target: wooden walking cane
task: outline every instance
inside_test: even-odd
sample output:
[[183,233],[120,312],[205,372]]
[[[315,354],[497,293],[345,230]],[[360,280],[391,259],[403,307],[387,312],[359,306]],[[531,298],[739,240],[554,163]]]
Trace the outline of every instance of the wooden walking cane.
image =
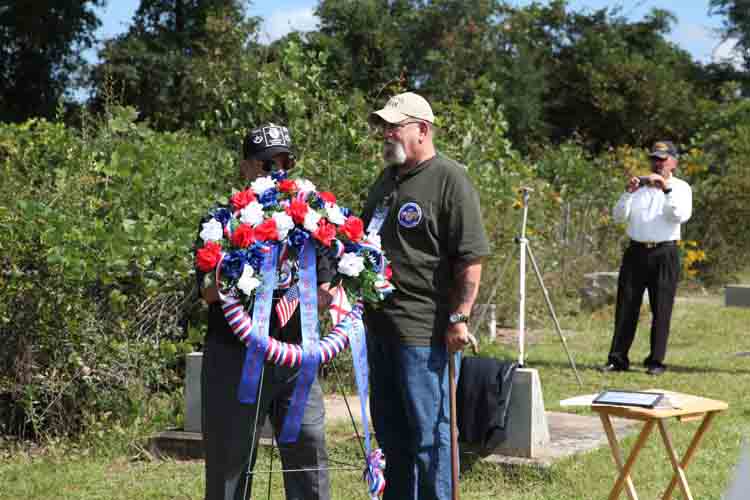
[[[449,353],[449,380],[450,422],[451,452],[451,470],[452,500],[459,500],[459,452],[458,439],[457,416],[456,385],[456,376],[455,353]],[[475,355],[478,351],[478,344],[476,339],[473,335],[469,334],[469,341]]]

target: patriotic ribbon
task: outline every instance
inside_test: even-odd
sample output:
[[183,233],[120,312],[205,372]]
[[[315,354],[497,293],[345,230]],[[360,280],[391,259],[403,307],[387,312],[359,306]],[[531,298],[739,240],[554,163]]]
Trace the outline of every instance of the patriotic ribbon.
[[360,247],[367,250],[367,257],[370,262],[375,266],[375,272],[380,273],[385,269],[385,257],[381,248],[374,244],[368,241],[360,241]]
[[[360,320],[363,312],[362,306],[358,304],[352,311],[321,340],[315,353],[320,359],[321,365],[329,362],[345,349],[349,344],[348,332],[350,331],[352,322]],[[277,365],[292,368],[301,366],[303,352],[302,346],[283,342],[268,336],[267,340],[264,359]],[[252,341],[248,332],[242,338],[238,332],[239,326],[244,321],[252,323],[249,316],[245,311],[240,301],[236,298],[224,295],[222,307],[227,321],[231,319],[235,326],[230,323],[233,333],[248,346]]]
[[380,449],[372,450],[367,405],[369,394],[368,388],[369,372],[367,353],[366,334],[364,325],[360,317],[352,320],[352,324],[348,333],[358,394],[360,401],[360,407],[364,436],[364,443],[366,451],[366,465],[364,476],[367,482],[371,499],[375,500],[382,494],[385,487],[384,469],[385,465],[384,455]]
[[366,462],[367,464],[364,474],[364,478],[368,484],[368,490],[371,500],[377,500],[383,493],[386,485],[386,481],[384,476],[385,462],[385,458],[382,450],[378,448],[368,454]]
[[299,283],[301,323],[302,335],[302,355],[301,364],[287,413],[285,417],[279,437],[279,443],[291,443],[296,441],[300,430],[306,404],[311,387],[316,377],[320,361],[318,317],[317,306],[317,287],[316,252],[313,242],[309,239],[305,242],[300,259],[300,274]]
[[[272,307],[272,300],[277,278],[276,267],[278,255],[278,249],[275,245],[264,257],[262,268],[262,283],[256,291],[252,322],[246,317],[242,321],[247,327],[244,338],[248,340],[245,359],[238,391],[238,397],[241,403],[252,404],[256,402],[258,394],[258,387],[265,353],[268,347],[269,337],[268,333]],[[227,318],[230,326],[238,337],[243,338],[232,326],[232,322]],[[225,318],[227,313],[225,309]]]

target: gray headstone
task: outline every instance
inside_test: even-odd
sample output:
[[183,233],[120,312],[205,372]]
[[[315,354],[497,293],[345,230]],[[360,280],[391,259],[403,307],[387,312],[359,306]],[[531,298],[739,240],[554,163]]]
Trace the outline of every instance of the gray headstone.
[[186,360],[185,385],[184,389],[185,401],[185,412],[184,431],[189,432],[202,433],[201,416],[201,379],[202,353],[199,352],[187,353]]
[[604,306],[615,302],[617,294],[618,272],[596,272],[583,275],[584,285],[579,291],[581,299],[581,305],[583,309],[591,311],[598,309]]
[[474,304],[471,314],[471,324],[473,331],[472,333],[478,338],[486,334],[489,341],[494,342],[497,334],[496,305],[494,304]]
[[744,307],[750,307],[750,285],[742,285],[736,284],[734,285],[727,285],[725,289],[725,306]]
[[507,438],[495,452],[500,454],[520,457],[533,458],[537,457],[543,449],[549,446],[550,438],[549,428],[546,417],[541,385],[537,369],[517,368],[514,373],[506,432]]
[[[202,433],[202,418],[201,381],[202,361],[203,353],[199,352],[194,352],[186,355],[186,367],[184,392],[185,400],[185,412],[184,431],[190,433]],[[260,433],[261,438],[270,438],[273,436],[269,418],[266,418]]]

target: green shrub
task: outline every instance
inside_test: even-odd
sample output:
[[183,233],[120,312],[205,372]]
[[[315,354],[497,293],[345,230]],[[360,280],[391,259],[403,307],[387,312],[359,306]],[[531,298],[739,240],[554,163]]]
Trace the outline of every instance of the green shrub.
[[81,432],[98,415],[110,414],[120,421],[131,422],[142,413],[146,395],[180,390],[182,354],[191,351],[201,332],[188,336],[188,317],[194,313],[195,297],[189,249],[195,236],[198,218],[214,200],[224,195],[235,170],[233,154],[204,139],[181,133],[158,134],[135,122],[135,111],[117,108],[99,127],[80,132],[42,120],[0,127],[0,159],[2,166],[0,225],[6,233],[0,244],[3,271],[0,280],[0,356],[1,432],[30,437]]

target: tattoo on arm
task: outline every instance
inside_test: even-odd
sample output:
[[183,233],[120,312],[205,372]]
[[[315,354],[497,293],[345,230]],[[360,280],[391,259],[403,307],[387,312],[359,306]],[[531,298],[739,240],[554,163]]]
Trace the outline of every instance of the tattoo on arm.
[[477,260],[475,261],[462,262],[456,263],[454,268],[455,284],[455,289],[453,293],[454,310],[462,309],[471,310],[478,293],[481,277],[481,262]]
[[456,296],[458,303],[470,303],[474,301],[479,285],[478,283],[473,281],[464,280],[459,283]]

